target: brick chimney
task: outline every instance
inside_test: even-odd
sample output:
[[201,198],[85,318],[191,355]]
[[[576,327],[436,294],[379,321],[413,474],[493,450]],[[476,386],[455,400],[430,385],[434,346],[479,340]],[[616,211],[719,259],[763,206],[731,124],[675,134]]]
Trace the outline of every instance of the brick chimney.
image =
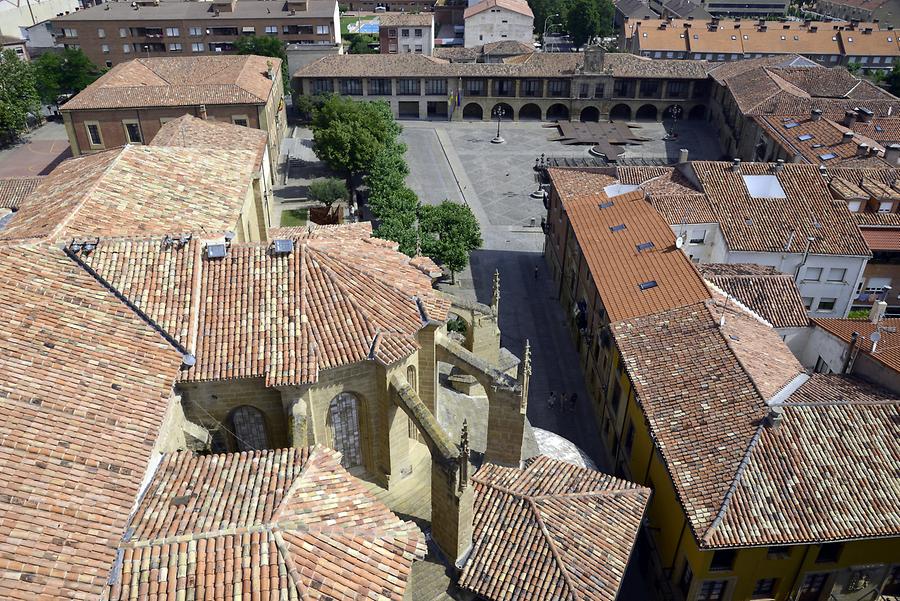
[[208,118],[207,110],[205,104],[201,104],[198,108],[198,114],[199,118],[203,120],[207,120]]
[[842,124],[845,126],[850,127],[854,124],[857,119],[857,115],[856,111],[852,110],[846,110]]
[[811,118],[810,116],[811,121],[817,121],[821,119],[822,114],[822,110],[820,109],[813,109],[811,112]]
[[900,165],[900,144],[895,143],[887,146],[885,152],[884,158],[890,165],[895,166]]

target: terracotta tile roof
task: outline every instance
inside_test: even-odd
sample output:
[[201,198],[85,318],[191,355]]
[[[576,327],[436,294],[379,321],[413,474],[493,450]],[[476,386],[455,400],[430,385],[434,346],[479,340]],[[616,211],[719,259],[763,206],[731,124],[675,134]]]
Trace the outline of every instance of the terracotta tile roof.
[[897,33],[893,31],[875,31],[868,33],[858,30],[856,31],[844,31],[838,32],[845,53],[848,57],[867,56],[900,56],[900,46],[898,46]]
[[817,318],[812,320],[815,325],[823,329],[849,344],[852,333],[856,332],[860,335],[857,342],[857,348],[863,353],[892,370],[900,372],[900,335],[897,331],[900,327],[900,318],[884,318],[879,322],[881,337],[874,355],[871,351],[872,343],[868,338],[875,330],[877,326],[866,319],[834,319]]
[[243,598],[318,599],[403,599],[413,560],[425,558],[425,538],[413,523],[400,520],[341,466],[338,452],[316,446],[311,449],[285,449],[234,454],[199,456],[184,452],[164,456],[128,524],[128,533],[119,548],[120,559],[114,566],[107,593],[110,600],[154,600],[162,598],[224,598],[233,592]]
[[517,40],[500,40],[502,41],[491,42],[480,47],[482,56],[509,56],[530,54],[535,52],[534,47]]
[[350,227],[358,234],[353,237],[336,228],[295,239],[295,248],[288,256],[273,254],[270,244],[232,244],[225,259],[208,259],[199,240],[169,245],[156,240],[102,240],[95,251],[78,256],[196,356],[196,367],[183,373],[183,379],[198,381],[262,376],[270,386],[316,382],[319,370],[372,359],[388,365],[412,353],[419,347],[415,337],[425,320],[445,321],[450,306],[445,297],[431,287],[432,278],[418,262],[396,251],[396,244],[359,234],[363,228]]
[[775,268],[748,264],[698,264],[698,269],[704,278],[718,288],[731,295],[776,328],[806,327],[809,321],[803,301],[791,276],[778,272]]
[[761,32],[757,29],[742,30],[741,36],[744,52],[750,54],[778,52],[782,54],[821,55],[841,55],[841,49],[836,32],[822,29],[814,32],[807,30],[789,30],[777,29],[773,27]]
[[256,157],[256,167],[260,168],[267,148],[268,134],[263,130],[235,125],[219,121],[201,119],[190,115],[184,115],[162,125],[149,145],[154,146],[226,149],[245,149],[253,152]]
[[900,117],[878,117],[867,123],[856,121],[852,124],[851,128],[854,132],[875,140],[882,144],[886,144],[900,142]]
[[0,178],[0,208],[17,209],[41,182],[45,176],[38,176],[36,177],[14,177]]
[[[671,308],[691,304],[708,297],[708,292],[699,275],[684,254],[674,248],[675,237],[670,227],[644,199],[640,190],[612,197],[610,206],[599,209],[599,204],[610,201],[603,187],[618,184],[617,180],[609,176],[566,169],[549,169],[552,184],[560,197],[580,248],[585,257],[611,321],[651,314]],[[655,281],[655,286],[642,290],[639,285]],[[653,243],[650,248],[638,250],[638,244]],[[619,232],[610,229],[621,224],[626,225]]]
[[[900,400],[855,380],[816,374],[810,380],[772,329],[740,310],[729,310],[723,330],[716,325],[722,306],[708,302],[613,324],[613,333],[642,408],[693,531],[702,548],[804,543],[898,535],[900,531],[900,494],[893,471],[900,457],[900,440],[894,435]],[[766,399],[785,408],[777,428],[766,424]]]
[[[897,180],[900,175],[900,169],[892,168],[837,168],[828,170],[829,180],[829,187],[834,197],[845,201],[853,199],[868,201],[871,193],[862,187],[866,181],[865,187],[871,191],[881,190],[892,195],[896,193]],[[900,214],[888,212],[876,212],[867,205],[863,211],[851,213],[858,225],[863,226],[877,226],[900,227]]]
[[105,236],[142,236],[190,231],[205,232],[215,235],[234,228],[239,219],[256,166],[253,152],[246,150],[217,150],[152,146],[128,146],[121,148],[65,161],[43,180],[21,207],[5,229],[0,230],[0,240],[42,239],[57,241],[80,237]]
[[900,489],[897,485],[896,467],[900,462],[900,439],[897,435],[897,423],[900,418],[900,398],[885,390],[872,387],[858,380],[832,375],[815,374],[786,400],[781,424],[775,428],[759,425],[759,435],[750,441],[745,467],[735,477],[733,494],[723,507],[720,519],[705,535],[701,546],[733,546],[737,544],[772,545],[888,537],[900,535]]
[[682,30],[688,42],[688,50],[693,53],[713,53],[736,54],[741,55],[745,52],[740,29],[733,29],[722,28],[712,31],[702,27],[693,26]]
[[460,576],[460,585],[491,601],[542,599],[609,601],[615,600],[650,494],[650,489],[589,469],[540,455],[524,469],[508,468],[486,463],[475,475],[475,516],[472,551]]
[[[883,156],[884,148],[874,140],[856,134],[848,140],[844,138],[844,133],[851,130],[829,119],[821,118],[815,121],[807,117],[791,117],[755,116],[754,120],[763,131],[789,154],[811,164],[831,166],[848,162],[855,163],[860,160],[858,153],[859,146],[863,143]],[[888,163],[877,156],[866,157],[877,165],[887,167]],[[822,156],[835,155],[831,158],[823,159]]]
[[[742,163],[737,172],[733,171],[730,163],[695,161],[685,165],[685,175],[699,184],[709,204],[709,208],[720,227],[730,250],[804,253],[807,236],[818,238],[810,250],[814,253],[842,255],[869,256],[869,251],[846,204],[835,202],[816,166],[800,164],[785,164],[780,172],[774,173],[772,164],[758,163]],[[751,197],[743,176],[774,175],[785,194],[785,198]],[[691,214],[690,222],[701,222]]]
[[641,189],[649,196],[660,194],[689,195],[698,195],[702,194],[692,183],[673,167],[617,166],[615,172],[617,177],[623,183],[640,185]]
[[[798,31],[809,30],[814,27],[818,30],[838,31],[849,27],[850,23],[846,21],[780,21],[770,20],[765,22],[767,29]],[[759,29],[759,20],[739,20],[718,18],[716,21],[718,30],[735,30],[738,25],[740,30],[755,31]],[[626,19],[625,26],[625,37],[629,38],[634,27],[639,24],[643,27],[657,28],[667,19],[638,17]],[[694,18],[693,20],[675,18],[668,22],[668,26],[676,28],[708,29],[713,21]],[[859,23],[858,27],[870,27],[878,30],[879,23]]]
[[501,8],[533,18],[533,13],[528,3],[523,0],[480,0],[480,1],[467,7],[464,12],[464,20],[490,9],[497,8]]
[[62,106],[61,111],[139,107],[237,104],[264,104],[271,94],[273,86],[281,81],[277,76],[273,81],[266,76],[270,62],[276,74],[280,69],[281,59],[248,55],[220,55],[183,57],[141,58],[118,64]]
[[900,251],[900,228],[870,228],[862,227],[861,232],[869,248],[874,251]]
[[652,59],[627,53],[611,53],[604,56],[604,69],[615,77],[660,77],[676,79],[706,79],[710,71],[715,64],[702,60],[684,60]]
[[181,358],[165,340],[53,245],[0,247],[0,480],[0,566],[0,598],[11,601],[99,598],[142,480],[179,370]]
[[635,36],[640,51],[670,51],[682,53],[688,51],[688,42],[686,38],[685,31],[668,27],[664,28],[648,29],[641,27],[640,31]]
[[414,27],[432,27],[434,24],[434,17],[433,13],[388,13],[382,14],[378,17],[379,27],[386,27],[409,26]]

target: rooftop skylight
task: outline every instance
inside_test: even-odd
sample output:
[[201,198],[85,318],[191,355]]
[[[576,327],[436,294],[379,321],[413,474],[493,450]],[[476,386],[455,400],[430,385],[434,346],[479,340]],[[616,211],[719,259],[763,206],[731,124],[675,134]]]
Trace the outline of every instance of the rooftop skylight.
[[800,141],[806,141],[811,140],[814,136],[811,134],[803,134],[796,138]]
[[610,198],[638,190],[640,186],[617,183],[603,187],[605,195]]
[[754,198],[786,198],[786,194],[783,189],[776,176],[772,175],[742,175],[743,179],[749,195]]
[[825,161],[837,158],[837,155],[833,153],[827,153],[825,154],[819,155],[820,159]]

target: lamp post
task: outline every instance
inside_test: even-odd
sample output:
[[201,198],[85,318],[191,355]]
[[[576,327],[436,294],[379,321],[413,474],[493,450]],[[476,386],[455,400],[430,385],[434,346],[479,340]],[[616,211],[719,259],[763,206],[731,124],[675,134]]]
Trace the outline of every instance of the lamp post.
[[497,119],[497,134],[491,141],[492,144],[501,144],[506,142],[500,135],[501,121],[504,116],[506,116],[507,112],[505,108],[501,106],[498,106],[494,109],[493,114]]
[[676,127],[678,118],[679,118],[683,110],[680,105],[675,105],[671,107],[670,112],[672,119],[672,125],[671,129],[663,139],[668,141],[677,139]]
[[546,17],[545,22],[543,33],[541,40],[544,45],[543,51],[547,51],[546,46],[546,38],[548,30],[548,25],[551,19],[555,18],[560,17],[560,13],[555,13]]

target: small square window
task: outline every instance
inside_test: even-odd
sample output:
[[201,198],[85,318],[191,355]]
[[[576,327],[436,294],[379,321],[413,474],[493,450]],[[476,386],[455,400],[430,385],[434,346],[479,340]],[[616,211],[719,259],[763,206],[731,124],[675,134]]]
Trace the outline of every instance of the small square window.
[[245,115],[236,115],[232,117],[232,123],[239,126],[248,127],[249,123],[248,117]]
[[830,268],[828,274],[827,281],[832,282],[844,282],[846,277],[847,270],[844,268]]
[[704,244],[706,235],[706,230],[695,230],[690,233],[689,244]]
[[727,549],[725,550],[719,550],[714,552],[710,566],[710,571],[728,571],[732,569],[736,556],[736,550]]
[[202,43],[192,43],[191,46],[193,52],[203,52],[204,50],[204,44]]
[[110,46],[106,44],[102,44],[101,47],[101,49],[102,53],[107,54],[111,53],[110,52]]
[[804,282],[813,281],[820,281],[822,274],[822,268],[818,267],[806,267],[803,279]]
[[103,147],[103,142],[100,127],[98,122],[87,122],[85,125],[91,147]]
[[770,598],[774,597],[777,581],[775,578],[766,578],[757,580],[752,594],[754,599],[763,598]]
[[816,311],[821,312],[830,312],[834,310],[836,303],[837,299],[833,298],[820,298]]
[[139,122],[134,120],[123,121],[126,134],[126,142],[134,144],[142,144],[142,139]]
[[802,301],[804,305],[807,310],[811,310],[814,299],[811,297],[803,297]]
[[[767,548],[767,559],[784,559],[790,557],[791,548],[788,546],[773,546]],[[811,305],[812,299],[804,299],[804,301],[809,300]],[[809,305],[806,306],[809,308]]]
[[[816,559],[816,563],[834,563],[839,560],[843,547],[843,543],[829,543],[827,544],[823,544],[820,548]],[[825,300],[835,300],[833,299],[822,299]],[[821,301],[820,303],[820,311],[821,309]]]
[[101,28],[98,28],[97,33],[97,37],[102,39],[106,37],[106,34],[105,29]]
[[724,601],[727,585],[727,581],[722,580],[720,581],[704,581],[701,586],[697,594],[696,599],[698,601]]
[[128,37],[129,33],[129,29],[127,28],[119,28],[119,37],[122,38]]

